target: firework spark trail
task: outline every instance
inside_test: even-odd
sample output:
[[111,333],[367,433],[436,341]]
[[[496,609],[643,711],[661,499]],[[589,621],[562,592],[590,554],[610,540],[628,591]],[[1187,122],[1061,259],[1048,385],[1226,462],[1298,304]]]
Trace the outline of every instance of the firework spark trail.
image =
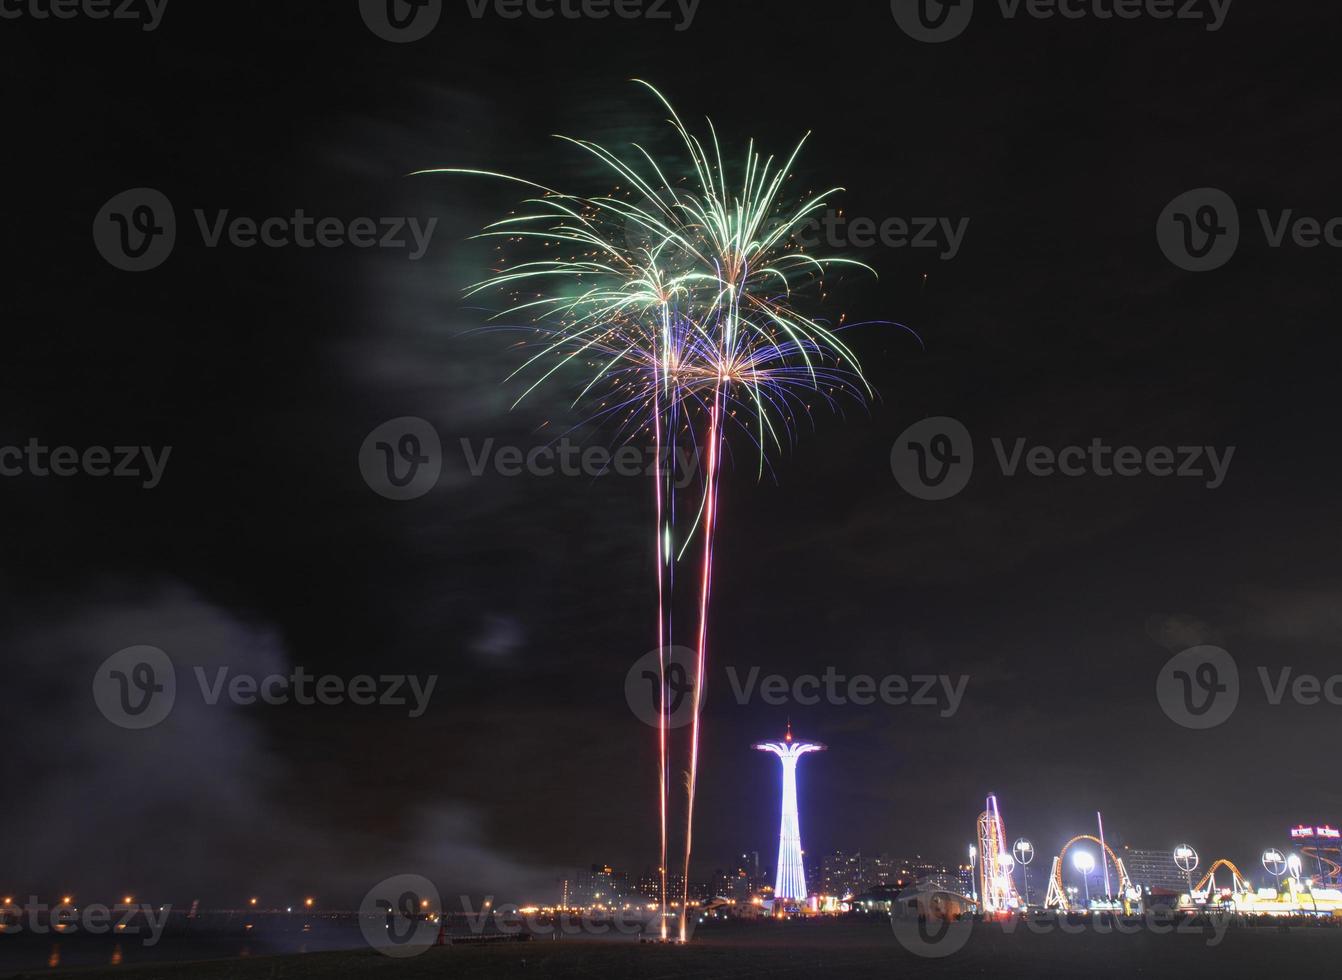
[[664,563],[663,502],[663,479],[661,409],[661,376],[659,366],[655,366],[654,396],[656,400],[653,418],[655,434],[654,438],[655,494],[656,521],[654,530],[658,618],[658,668],[659,684],[657,698],[659,740],[660,888],[661,907],[659,921],[660,937],[664,942],[667,937],[667,787],[668,765],[667,742],[667,714],[664,652],[669,639],[666,635],[665,596],[663,567]]
[[[488,225],[478,237],[502,239],[509,247],[533,245],[563,254],[502,265],[491,276],[467,288],[466,296],[497,289],[510,297],[490,321],[516,317],[527,322],[499,328],[529,331],[536,348],[509,377],[538,372],[513,405],[568,368],[585,366],[590,372],[572,404],[595,402],[586,423],[611,426],[621,443],[649,435],[656,455],[654,492],[659,668],[658,731],[661,935],[667,932],[670,765],[666,652],[673,640],[675,566],[697,539],[700,555],[685,839],[679,934],[686,939],[690,855],[701,742],[701,709],[721,468],[729,429],[743,433],[758,451],[761,478],[771,451],[795,439],[798,419],[812,420],[811,395],[835,410],[845,394],[862,403],[871,393],[854,356],[837,333],[856,324],[829,325],[800,311],[798,301],[808,289],[824,295],[826,271],[847,266],[871,272],[870,267],[850,259],[809,255],[795,234],[827,205],[822,194],[785,204],[781,194],[805,138],[780,165],[748,146],[739,190],[730,189],[718,139],[710,120],[707,146],[686,128],[670,103],[653,86],[641,81],[661,102],[685,148],[689,165],[677,181],[640,145],[633,164],[593,142],[559,137],[595,157],[614,174],[623,192],[585,198],[493,171],[449,168],[419,172],[483,175],[518,183],[538,193],[525,201],[525,210]],[[689,527],[680,532],[674,461],[682,445],[708,455],[696,500],[683,509]]]
[[708,461],[705,479],[705,502],[704,533],[697,640],[696,674],[693,690],[693,712],[685,846],[684,851],[684,883],[678,936],[683,943],[687,938],[687,921],[689,882],[689,868],[692,844],[693,815],[697,783],[700,736],[700,709],[707,650],[707,617],[711,591],[712,551],[717,514],[717,478],[721,439],[720,423],[721,395],[716,391],[708,431]]

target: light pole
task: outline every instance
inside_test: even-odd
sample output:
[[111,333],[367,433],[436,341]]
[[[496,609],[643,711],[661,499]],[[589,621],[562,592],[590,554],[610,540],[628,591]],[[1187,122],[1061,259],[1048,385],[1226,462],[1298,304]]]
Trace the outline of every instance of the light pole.
[[1089,884],[1089,875],[1095,868],[1094,858],[1089,851],[1079,851],[1074,858],[1074,863],[1077,869],[1082,872],[1086,899],[1086,909],[1090,909]]
[[1275,885],[1279,895],[1280,894],[1281,878],[1286,872],[1288,865],[1287,859],[1279,849],[1269,848],[1262,853],[1262,864],[1264,868],[1275,880]]
[[1022,838],[1017,840],[1013,846],[1016,863],[1022,867],[1024,879],[1025,899],[1027,909],[1030,903],[1030,897],[1028,877],[1028,866],[1034,855],[1034,847],[1028,839]]
[[1190,905],[1194,904],[1193,889],[1191,876],[1193,871],[1199,866],[1199,857],[1196,851],[1190,846],[1186,844],[1181,844],[1174,849],[1173,854],[1174,861],[1180,869],[1185,871],[1188,883],[1188,892]]
[[971,871],[971,887],[972,897],[975,903],[978,902],[976,873],[978,852],[976,846],[971,844],[969,848],[969,855]]

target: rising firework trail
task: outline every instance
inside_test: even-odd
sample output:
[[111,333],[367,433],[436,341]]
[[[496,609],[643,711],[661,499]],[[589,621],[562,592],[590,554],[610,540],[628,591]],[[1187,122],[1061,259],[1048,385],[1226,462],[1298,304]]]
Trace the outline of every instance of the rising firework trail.
[[[662,103],[685,150],[684,160],[658,160],[639,144],[624,158],[592,141],[558,137],[598,159],[619,187],[599,196],[579,196],[506,174],[455,168],[419,172],[492,176],[527,186],[533,193],[515,213],[486,227],[480,237],[501,239],[508,251],[493,275],[467,288],[467,296],[502,292],[507,302],[491,318],[496,327],[521,331],[528,354],[512,376],[528,379],[516,403],[563,372],[581,370],[573,406],[588,405],[585,423],[608,428],[616,442],[651,441],[658,462],[654,493],[658,650],[665,651],[673,641],[672,601],[676,565],[697,542],[694,623],[695,654],[679,937],[685,939],[694,809],[702,734],[700,712],[707,657],[714,540],[719,523],[718,493],[728,432],[737,432],[754,447],[759,477],[769,465],[769,452],[790,445],[802,420],[809,423],[815,398],[834,410],[845,396],[863,403],[872,393],[853,354],[838,334],[850,324],[820,320],[805,307],[824,298],[826,274],[845,267],[873,271],[854,260],[808,253],[797,235],[827,207],[825,196],[841,188],[797,199],[783,193],[805,139],[784,159],[762,156],[751,140],[741,163],[730,174],[711,120],[703,142],[686,127],[667,99],[647,82],[640,82]],[[665,665],[663,661],[659,729],[662,937],[667,931],[668,799],[670,780]],[[683,446],[707,461],[689,500],[679,500],[670,461]],[[514,261],[511,253],[531,247],[537,254]]]

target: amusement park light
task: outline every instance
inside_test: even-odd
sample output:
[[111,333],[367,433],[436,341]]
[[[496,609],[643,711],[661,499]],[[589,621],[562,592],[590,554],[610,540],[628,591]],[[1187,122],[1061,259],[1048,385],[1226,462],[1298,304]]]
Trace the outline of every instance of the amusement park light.
[[785,741],[760,743],[752,747],[757,750],[769,752],[779,758],[782,772],[782,799],[780,829],[780,841],[774,894],[777,902],[805,903],[807,897],[798,816],[796,768],[802,755],[826,749],[823,744],[793,741],[789,727]]
[[997,860],[999,868],[1003,874],[1010,875],[1014,869],[1016,863],[1014,857],[1009,853],[1003,852],[998,855]]
[[1195,849],[1188,845],[1183,844],[1176,847],[1173,852],[1173,858],[1180,869],[1190,874],[1199,866],[1199,857]]
[[976,874],[978,850],[976,846],[972,844],[969,847],[969,858],[971,874],[971,897],[977,903],[978,897],[976,882]]
[[1269,848],[1262,854],[1262,863],[1265,870],[1274,877],[1279,878],[1285,873],[1288,867],[1288,861],[1281,851],[1275,848]]
[[1090,908],[1089,889],[1089,875],[1094,869],[1095,863],[1093,855],[1088,851],[1078,851],[1073,858],[1076,868],[1082,873],[1086,899],[1086,908]]
[[1291,876],[1296,879],[1300,878],[1302,871],[1302,861],[1298,854],[1292,854],[1287,858],[1286,867]]
[[1020,838],[1013,844],[1013,852],[1017,863],[1022,869],[1024,879],[1025,897],[1025,903],[1028,908],[1030,901],[1030,892],[1028,866],[1034,858],[1034,846],[1028,839]]
[[1198,867],[1200,859],[1195,849],[1185,843],[1174,847],[1173,856],[1175,864],[1186,873],[1188,885],[1188,893],[1191,902],[1193,893],[1192,872]]
[[1017,863],[1024,865],[1030,864],[1034,855],[1034,846],[1028,839],[1022,838],[1017,840],[1013,846],[1013,851]]

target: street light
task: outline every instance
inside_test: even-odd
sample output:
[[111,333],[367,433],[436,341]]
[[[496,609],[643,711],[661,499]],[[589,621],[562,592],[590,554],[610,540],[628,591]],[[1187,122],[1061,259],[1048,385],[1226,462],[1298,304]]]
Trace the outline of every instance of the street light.
[[1287,859],[1279,849],[1269,848],[1262,853],[1262,865],[1267,872],[1276,879],[1275,884],[1280,892],[1280,879],[1286,872],[1288,865]]
[[971,844],[969,848],[969,855],[971,871],[971,890],[973,899],[977,904],[978,898],[976,887],[977,883],[976,878],[977,859],[978,853],[977,847]]
[[1074,857],[1074,863],[1076,867],[1083,874],[1083,882],[1085,887],[1086,903],[1087,910],[1090,906],[1088,881],[1090,873],[1094,870],[1095,864],[1093,855],[1088,851],[1079,851]]
[[1022,838],[1016,841],[1013,847],[1016,863],[1022,867],[1024,879],[1026,906],[1030,905],[1030,897],[1028,877],[1028,866],[1034,856],[1034,846],[1028,839]]
[[1191,877],[1192,873],[1199,865],[1199,857],[1196,851],[1190,846],[1186,844],[1181,844],[1174,849],[1173,856],[1176,865],[1186,873],[1188,884],[1190,905],[1194,903]]

